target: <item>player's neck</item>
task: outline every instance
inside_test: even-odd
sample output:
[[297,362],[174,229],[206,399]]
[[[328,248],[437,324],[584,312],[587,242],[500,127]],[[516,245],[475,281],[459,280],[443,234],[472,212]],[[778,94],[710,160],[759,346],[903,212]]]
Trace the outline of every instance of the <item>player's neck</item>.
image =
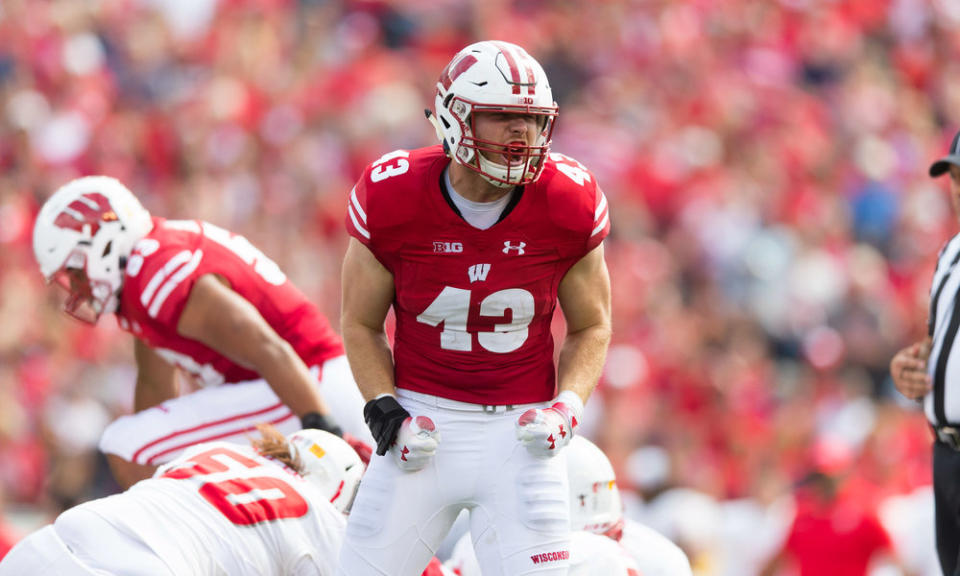
[[449,165],[449,175],[450,183],[454,190],[462,197],[473,202],[487,203],[496,201],[511,193],[514,188],[501,188],[493,185],[483,178],[480,174],[453,161]]

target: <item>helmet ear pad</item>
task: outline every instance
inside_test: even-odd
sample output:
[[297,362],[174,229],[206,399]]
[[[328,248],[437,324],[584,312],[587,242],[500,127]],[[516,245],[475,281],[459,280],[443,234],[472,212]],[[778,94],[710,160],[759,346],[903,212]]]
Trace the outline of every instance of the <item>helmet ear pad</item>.
[[[458,163],[478,173],[493,185],[506,188],[533,182],[539,177],[548,155],[554,120],[558,113],[546,75],[539,63],[521,47],[502,41],[486,41],[473,44],[460,51],[444,69],[438,81],[434,109],[437,134],[449,156]],[[474,128],[475,114],[482,112],[495,112],[499,114],[515,114],[538,117],[537,125],[540,129],[532,145],[504,147],[505,143],[479,139]],[[484,157],[480,151],[485,148],[509,157],[513,160],[503,164]]]

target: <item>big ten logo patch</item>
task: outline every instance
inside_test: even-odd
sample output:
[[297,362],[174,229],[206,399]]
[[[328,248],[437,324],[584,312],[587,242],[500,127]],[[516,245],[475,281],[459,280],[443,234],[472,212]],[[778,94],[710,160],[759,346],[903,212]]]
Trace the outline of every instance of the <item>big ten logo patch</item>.
[[445,242],[433,241],[434,253],[463,253],[463,244],[460,242]]

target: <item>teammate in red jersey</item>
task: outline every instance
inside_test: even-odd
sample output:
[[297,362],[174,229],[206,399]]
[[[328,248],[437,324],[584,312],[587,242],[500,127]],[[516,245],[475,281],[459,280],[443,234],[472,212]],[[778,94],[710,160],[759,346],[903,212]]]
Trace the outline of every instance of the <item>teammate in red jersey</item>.
[[[244,238],[208,223],[194,220],[176,221],[152,217],[126,187],[113,178],[97,176],[76,179],[57,190],[40,211],[34,229],[34,252],[44,278],[67,289],[66,312],[93,324],[103,313],[115,313],[120,326],[134,336],[138,371],[133,415],[121,417],[105,430],[100,444],[120,485],[126,487],[152,474],[157,465],[170,461],[192,444],[216,440],[244,443],[259,422],[274,424],[283,434],[305,427],[341,432],[332,413],[350,434],[362,439],[372,439],[361,417],[363,400],[353,381],[340,340],[321,313],[288,280],[278,266]],[[200,388],[197,392],[180,396],[176,370],[183,370]]]
[[[351,369],[367,401],[364,413],[378,446],[348,525],[339,574],[350,576],[420,574],[462,508],[469,508],[471,530],[484,575],[567,574],[569,562],[569,507],[563,448],[570,440],[601,371],[610,337],[610,291],[602,244],[609,231],[608,205],[592,174],[574,159],[550,152],[550,137],[558,110],[541,66],[520,46],[488,40],[463,48],[441,73],[432,119],[443,145],[389,153],[369,166],[350,194],[346,225],[352,237],[343,265],[342,328]],[[558,302],[568,325],[558,367],[554,366],[551,321]],[[397,330],[392,354],[384,332],[384,319],[393,305]]]

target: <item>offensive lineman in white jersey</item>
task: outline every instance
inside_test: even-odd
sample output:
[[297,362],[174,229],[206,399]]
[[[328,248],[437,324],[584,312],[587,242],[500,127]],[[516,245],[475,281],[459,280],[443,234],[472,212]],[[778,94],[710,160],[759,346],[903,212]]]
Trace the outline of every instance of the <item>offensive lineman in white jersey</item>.
[[261,426],[262,438],[253,442],[252,447],[223,442],[211,442],[193,446],[180,457],[159,469],[154,477],[137,483],[124,493],[84,503],[61,514],[56,521],[25,538],[0,563],[0,576],[121,574],[125,576],[246,576],[328,576],[334,574],[349,509],[365,467],[359,456],[344,440],[327,432],[308,428],[285,437],[270,426]]
[[[567,470],[570,487],[571,525],[571,551],[569,576],[594,576],[602,574],[606,576],[693,576],[690,564],[684,553],[674,544],[654,530],[625,518],[613,468],[606,456],[597,446],[583,437],[578,436],[573,438],[567,448]],[[446,566],[460,576],[481,576],[469,536],[464,536],[457,544]]]

